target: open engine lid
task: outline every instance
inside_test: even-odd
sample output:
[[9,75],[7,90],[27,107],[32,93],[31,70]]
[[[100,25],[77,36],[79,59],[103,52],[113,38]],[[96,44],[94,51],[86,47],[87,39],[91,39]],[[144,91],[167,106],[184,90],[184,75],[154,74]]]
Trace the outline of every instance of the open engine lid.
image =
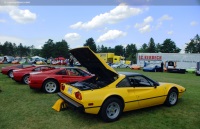
[[113,80],[115,76],[116,78],[118,75],[118,73],[111,67],[102,59],[95,54],[89,47],[81,47],[79,48],[71,49],[70,52],[79,62],[83,67],[87,68],[87,69],[90,73],[94,74],[99,77],[102,78],[106,79],[110,79]]

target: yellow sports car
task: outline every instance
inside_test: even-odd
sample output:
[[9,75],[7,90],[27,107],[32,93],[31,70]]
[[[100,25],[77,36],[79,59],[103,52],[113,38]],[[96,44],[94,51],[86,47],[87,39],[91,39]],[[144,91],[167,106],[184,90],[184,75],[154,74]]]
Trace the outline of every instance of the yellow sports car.
[[112,68],[103,60],[100,57],[96,56],[94,52],[87,47],[83,47],[70,50],[71,54],[89,71],[95,75],[95,76],[87,80],[80,82],[76,82],[69,84],[62,83],[60,87],[60,91],[57,95],[61,98],[54,104],[53,109],[59,111],[63,108],[67,106],[76,108],[81,110],[86,113],[95,114],[99,114],[104,121],[110,122],[118,120],[123,112],[143,108],[162,104],[166,104],[168,106],[172,106],[176,104],[178,100],[186,90],[185,88],[179,85],[171,83],[165,83],[157,82],[141,74],[129,72],[118,73]]

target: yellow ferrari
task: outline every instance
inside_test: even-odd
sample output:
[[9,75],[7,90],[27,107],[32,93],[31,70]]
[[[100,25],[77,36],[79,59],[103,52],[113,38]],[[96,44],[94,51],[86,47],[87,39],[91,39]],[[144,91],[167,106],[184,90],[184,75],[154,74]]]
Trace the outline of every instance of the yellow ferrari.
[[167,83],[157,82],[143,75],[138,73],[128,72],[124,72],[118,73],[112,68],[103,60],[94,53],[90,48],[86,47],[83,47],[70,50],[71,54],[90,72],[94,74],[95,76],[87,80],[80,82],[76,82],[69,84],[62,83],[60,87],[60,91],[57,95],[61,98],[54,104],[53,108],[57,111],[67,106],[75,108],[91,114],[99,114],[105,122],[110,122],[115,121],[119,119],[122,113],[122,112],[139,109],[162,104],[166,104],[168,106],[175,106],[178,100],[186,90],[185,88],[179,85],[171,83]]

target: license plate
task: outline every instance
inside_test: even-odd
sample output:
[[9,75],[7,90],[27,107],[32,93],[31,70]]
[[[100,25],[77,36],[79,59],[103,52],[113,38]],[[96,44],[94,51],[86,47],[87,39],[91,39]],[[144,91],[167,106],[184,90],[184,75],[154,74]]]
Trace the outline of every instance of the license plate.
[[68,93],[71,94],[72,94],[72,88],[70,86],[68,89]]

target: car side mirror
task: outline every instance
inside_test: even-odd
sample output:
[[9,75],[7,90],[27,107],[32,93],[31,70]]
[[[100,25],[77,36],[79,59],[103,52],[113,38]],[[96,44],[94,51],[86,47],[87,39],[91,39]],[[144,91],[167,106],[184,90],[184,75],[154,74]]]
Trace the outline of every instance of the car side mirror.
[[159,86],[159,83],[154,83],[154,88],[158,88],[156,87]]

